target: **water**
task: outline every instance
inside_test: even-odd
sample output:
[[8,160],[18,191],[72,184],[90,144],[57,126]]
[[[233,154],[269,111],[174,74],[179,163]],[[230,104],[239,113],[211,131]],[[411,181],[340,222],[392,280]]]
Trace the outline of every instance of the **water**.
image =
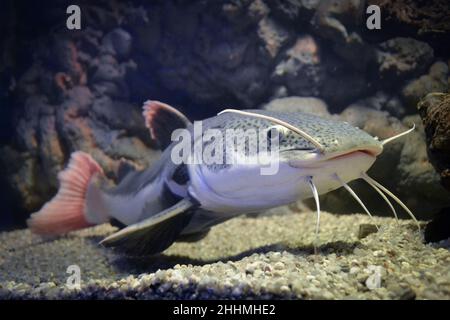
[[[262,108],[287,112],[306,112],[349,123],[383,140],[416,125],[414,132],[386,146],[368,173],[398,196],[424,224],[433,219],[445,221],[450,203],[448,175],[449,157],[448,119],[450,112],[448,93],[450,27],[448,23],[449,9],[445,1],[436,1],[425,4],[383,4],[365,13],[370,1],[300,1],[296,3],[277,1],[156,2],[149,4],[139,1],[111,5],[108,1],[80,2],[81,29],[67,29],[67,18],[76,26],[77,17],[66,13],[68,1],[46,2],[37,6],[30,3],[5,1],[0,10],[0,29],[5,31],[0,36],[0,128],[1,200],[0,231],[26,229],[26,219],[54,196],[58,188],[57,174],[65,167],[72,152],[81,150],[90,154],[101,166],[112,183],[118,183],[129,168],[147,168],[160,157],[157,142],[152,138],[141,114],[141,106],[147,99],[158,100],[173,106],[193,121],[210,117],[227,108],[241,109]],[[322,210],[339,215],[364,212],[359,204],[342,188],[320,197]],[[375,216],[392,216],[389,207],[377,193],[361,180],[349,184]],[[450,236],[450,231],[445,227],[431,229],[430,239],[444,240]],[[311,199],[294,205],[314,211],[315,203]],[[404,224],[409,217],[399,206],[394,206]],[[16,231],[19,238],[29,236],[28,231]],[[13,237],[8,244],[16,247],[20,241]],[[448,292],[438,290],[437,296],[448,298]],[[19,246],[32,246],[37,237]],[[167,120],[161,126],[170,128],[173,123]]]

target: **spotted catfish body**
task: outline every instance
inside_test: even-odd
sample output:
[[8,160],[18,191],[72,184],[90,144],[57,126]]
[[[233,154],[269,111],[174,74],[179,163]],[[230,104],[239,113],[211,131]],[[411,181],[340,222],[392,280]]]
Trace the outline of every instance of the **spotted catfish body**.
[[[261,175],[261,165],[252,161],[257,164],[205,165],[194,165],[188,166],[190,179],[189,192],[201,203],[203,208],[214,211],[237,213],[246,213],[269,208],[276,206],[311,197],[311,191],[307,183],[303,183],[306,178],[313,176],[320,193],[325,193],[340,187],[340,182],[329,178],[332,174],[337,173],[346,181],[350,181],[359,177],[361,171],[365,172],[373,163],[376,157],[382,150],[381,143],[363,131],[352,126],[347,123],[324,119],[307,113],[286,113],[261,110],[245,110],[252,113],[264,115],[278,119],[302,129],[314,137],[323,147],[321,151],[308,140],[289,130],[268,120],[231,113],[225,113],[213,118],[208,119],[203,122],[203,130],[219,129],[225,137],[228,129],[245,131],[257,128],[257,132],[272,134],[274,129],[278,131],[279,140],[278,147],[278,169],[275,175]],[[224,150],[224,154],[235,151],[240,150]]]
[[[242,112],[226,112],[193,124],[177,110],[161,102],[149,101],[144,105],[144,117],[152,136],[164,150],[159,161],[144,171],[131,172],[114,188],[105,187],[102,170],[92,157],[82,152],[74,152],[68,166],[60,175],[60,188],[56,196],[29,219],[30,229],[41,234],[58,234],[95,224],[113,221],[124,228],[102,241],[103,245],[116,248],[133,255],[153,254],[163,251],[175,241],[194,241],[200,239],[209,231],[210,227],[240,214],[260,211],[315,196],[320,214],[318,195],[345,186],[346,182],[363,177],[383,149],[382,143],[365,132],[346,123],[322,118],[307,113],[288,113],[259,110],[246,110]],[[202,151],[207,150],[218,139],[224,139],[212,153],[217,161],[211,163],[193,160],[203,158]],[[255,139],[247,139],[242,149],[236,144],[227,144],[230,133],[235,135],[231,139],[238,139],[253,131]],[[190,153],[183,149],[183,161],[174,161],[174,155],[179,155],[182,137]],[[272,164],[276,160],[276,170],[271,174],[261,174],[262,168]],[[247,161],[260,156],[263,151],[266,158],[265,165],[258,161]],[[267,147],[264,151],[258,148],[263,141]],[[301,135],[288,128],[299,128]],[[214,138],[206,136],[212,132]]]

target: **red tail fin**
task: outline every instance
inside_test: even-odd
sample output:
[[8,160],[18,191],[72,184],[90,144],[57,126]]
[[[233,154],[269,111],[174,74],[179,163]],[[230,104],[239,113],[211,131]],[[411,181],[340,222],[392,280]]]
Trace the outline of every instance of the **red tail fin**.
[[87,189],[90,181],[97,173],[103,174],[103,170],[95,160],[89,155],[83,152],[79,151],[72,154],[67,168],[58,175],[60,186],[57,194],[37,212],[32,214],[29,220],[27,221],[28,225],[33,232],[43,235],[54,235],[66,233],[70,231],[90,226],[85,216],[85,202]]

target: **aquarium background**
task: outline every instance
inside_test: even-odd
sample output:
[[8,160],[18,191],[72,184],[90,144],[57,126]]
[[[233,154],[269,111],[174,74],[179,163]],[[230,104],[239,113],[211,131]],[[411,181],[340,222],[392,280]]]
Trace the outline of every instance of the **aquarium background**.
[[[78,150],[89,152],[103,167],[110,178],[119,180],[119,162],[125,161],[138,168],[148,167],[160,154],[145,128],[141,113],[142,102],[148,99],[160,100],[178,108],[192,119],[202,119],[213,115],[225,108],[268,108],[293,111],[302,110],[347,121],[381,138],[386,138],[416,124],[419,128],[413,134],[389,145],[369,173],[392,190],[422,219],[431,219],[449,205],[450,198],[442,183],[446,166],[439,157],[430,163],[425,132],[417,106],[418,102],[430,92],[448,93],[449,65],[449,7],[447,1],[285,1],[253,0],[231,1],[76,1],[17,1],[3,0],[0,12],[0,101],[1,107],[0,128],[1,198],[0,229],[23,227],[29,214],[37,210],[57,191],[57,174],[65,165],[71,152]],[[362,211],[350,196],[339,190],[322,197],[324,210],[339,213]],[[360,196],[376,214],[385,215],[389,212],[363,183],[353,182]],[[69,4],[80,5],[82,17],[81,30],[68,30],[66,9]],[[381,9],[381,29],[368,30],[366,7],[376,3]]]

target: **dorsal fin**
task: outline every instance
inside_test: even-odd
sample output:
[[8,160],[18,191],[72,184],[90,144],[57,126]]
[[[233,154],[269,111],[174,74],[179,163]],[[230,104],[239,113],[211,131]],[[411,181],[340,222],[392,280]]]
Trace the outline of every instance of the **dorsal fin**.
[[147,128],[149,128],[151,136],[158,144],[162,150],[168,147],[172,141],[171,140],[171,135],[174,130],[184,128],[192,124],[187,117],[179,111],[167,104],[157,101],[149,100],[144,103],[143,110],[143,114]]

